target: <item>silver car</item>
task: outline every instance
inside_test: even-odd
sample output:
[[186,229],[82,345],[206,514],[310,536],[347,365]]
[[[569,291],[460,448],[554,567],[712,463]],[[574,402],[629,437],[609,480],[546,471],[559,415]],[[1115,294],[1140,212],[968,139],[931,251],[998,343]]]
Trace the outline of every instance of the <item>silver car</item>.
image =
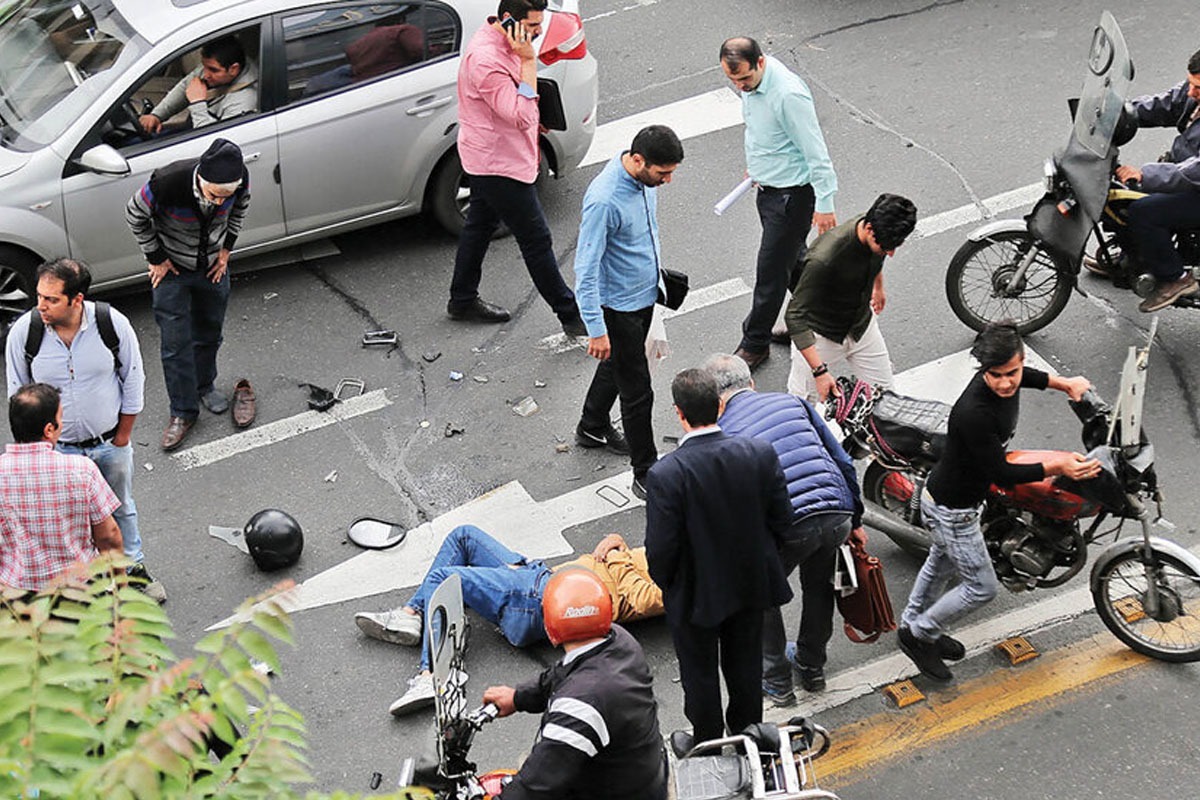
[[[124,222],[124,204],[158,166],[200,155],[217,136],[239,143],[250,172],[253,201],[236,250],[243,258],[426,210],[452,234],[461,228],[468,194],[456,152],[456,77],[462,46],[498,5],[496,0],[408,0],[389,2],[273,0],[0,0],[0,331],[33,302],[32,272],[41,261],[64,254],[83,259],[91,265],[97,290],[145,281],[145,264]],[[587,49],[576,0],[552,0],[537,41],[543,124],[558,128],[542,135],[543,171],[559,177],[581,162],[596,130],[597,66]],[[248,68],[223,91],[258,90],[247,111],[197,127],[186,108],[169,116],[171,91],[205,69],[201,47],[230,35],[241,45]],[[149,129],[144,121],[153,109],[168,117]]]

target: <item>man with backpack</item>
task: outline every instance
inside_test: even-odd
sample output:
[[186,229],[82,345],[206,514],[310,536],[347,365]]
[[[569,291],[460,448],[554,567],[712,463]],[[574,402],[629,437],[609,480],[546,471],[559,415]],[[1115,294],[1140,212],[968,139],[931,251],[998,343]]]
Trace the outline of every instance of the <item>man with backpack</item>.
[[63,416],[61,433],[55,447],[62,453],[82,455],[93,461],[122,505],[112,513],[123,538],[125,555],[135,562],[129,573],[146,581],[144,593],[161,603],[166,601],[166,589],[146,571],[132,488],[134,467],[131,431],[143,405],[144,374],[138,339],[128,319],[106,303],[84,300],[92,279],[86,264],[77,260],[61,258],[42,264],[36,271],[37,307],[19,318],[9,332],[6,354],[7,390],[10,398],[26,383],[46,383],[60,390]]

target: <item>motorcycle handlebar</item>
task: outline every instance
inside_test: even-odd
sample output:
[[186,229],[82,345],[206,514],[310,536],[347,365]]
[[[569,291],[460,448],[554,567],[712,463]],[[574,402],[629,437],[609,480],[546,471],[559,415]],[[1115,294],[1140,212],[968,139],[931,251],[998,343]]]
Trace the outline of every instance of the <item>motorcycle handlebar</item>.
[[467,719],[477,728],[496,719],[499,714],[499,709],[494,703],[485,703],[474,710],[467,715]]

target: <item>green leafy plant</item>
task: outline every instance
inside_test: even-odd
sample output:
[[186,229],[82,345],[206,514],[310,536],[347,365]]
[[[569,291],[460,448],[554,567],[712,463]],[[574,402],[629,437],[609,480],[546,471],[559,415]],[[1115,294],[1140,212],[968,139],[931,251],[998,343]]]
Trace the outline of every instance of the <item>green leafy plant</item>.
[[35,595],[7,589],[0,602],[0,798],[104,798],[108,800],[158,800],[162,798],[293,798],[295,785],[309,783],[302,716],[271,692],[268,677],[253,664],[259,661],[277,672],[280,660],[269,638],[291,644],[291,620],[276,600],[287,585],[243,604],[235,624],[206,636],[195,646],[196,655],[179,660],[165,643],[175,636],[163,609],[136,589],[125,574],[125,560],[102,557],[70,574],[66,581]]

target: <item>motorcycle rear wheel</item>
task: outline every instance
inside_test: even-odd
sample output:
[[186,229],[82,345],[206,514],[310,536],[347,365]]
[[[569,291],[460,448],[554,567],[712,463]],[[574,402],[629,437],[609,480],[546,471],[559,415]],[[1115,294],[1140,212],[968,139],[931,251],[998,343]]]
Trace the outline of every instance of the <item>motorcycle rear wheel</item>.
[[[920,528],[919,511],[916,523],[910,520],[908,514],[908,503],[916,484],[913,476],[909,473],[888,469],[882,466],[877,461],[871,460],[864,472],[862,481],[863,497],[881,508],[898,521]],[[905,553],[924,560],[929,548],[928,542],[919,543],[914,540],[898,538],[890,534],[889,536]]]
[[[1068,302],[1072,286],[1066,265],[1024,231],[1003,231],[978,241],[967,240],[952,257],[946,276],[946,292],[949,303],[956,316],[970,328],[979,332],[989,323],[1010,320],[1016,322],[1020,333],[1025,335],[1045,327],[1059,315]],[[1001,287],[1005,285],[1031,247],[1036,249],[1035,257],[1025,275],[1023,286],[1016,295],[1001,294]]]
[[1200,662],[1200,575],[1184,562],[1168,554],[1152,550],[1160,608],[1156,619],[1145,613],[1143,603],[1149,587],[1139,548],[1120,555],[1103,567],[1094,584],[1092,594],[1098,614],[1113,635],[1136,652],[1167,662]]

